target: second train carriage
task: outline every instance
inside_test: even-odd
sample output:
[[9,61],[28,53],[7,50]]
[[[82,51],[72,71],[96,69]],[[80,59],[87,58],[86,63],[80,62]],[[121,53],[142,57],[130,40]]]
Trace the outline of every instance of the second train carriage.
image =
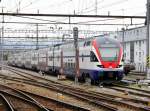
[[[111,38],[105,37],[93,37],[93,38],[81,40],[78,42],[79,50],[79,69],[80,74],[79,75],[79,79],[85,81],[86,78],[90,78],[92,84],[96,83],[97,82],[107,82],[121,80],[123,77],[123,71],[122,54],[123,56],[122,48],[119,42]],[[61,67],[61,60],[62,58],[63,60],[63,71],[66,76],[75,77],[75,53],[74,42],[65,42],[67,43],[59,44],[55,45],[48,48],[45,48],[38,50],[23,53],[19,56],[23,56],[25,57],[24,61],[26,62],[22,63],[27,68],[33,68],[37,70],[48,71],[52,71],[56,73],[57,75],[60,71]],[[61,59],[61,56],[61,50],[63,55]]]

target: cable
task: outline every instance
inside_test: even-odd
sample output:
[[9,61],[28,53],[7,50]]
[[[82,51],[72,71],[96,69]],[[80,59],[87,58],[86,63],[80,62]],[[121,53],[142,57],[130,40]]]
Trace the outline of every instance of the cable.
[[[35,18],[22,16],[14,16],[16,17],[25,18],[35,20],[45,21],[50,22],[56,22],[58,21],[54,21],[43,19]],[[63,23],[63,22],[62,21],[62,23]]]
[[[20,11],[32,5],[34,4],[32,3],[35,3],[41,0],[33,0],[35,1],[31,1],[30,3],[25,6],[21,8],[20,8],[19,12]],[[16,9],[16,7],[18,7],[19,4],[16,2],[16,5],[14,8],[10,9],[12,11],[10,12],[14,12],[12,10]],[[22,2],[24,0],[19,1]]]
[[[128,0],[120,0],[103,6],[104,6],[97,8],[97,11],[98,9],[103,9],[103,8],[111,7],[115,5],[122,4],[124,2],[128,1]],[[86,9],[85,10],[87,10],[87,11],[84,11],[84,13],[88,13],[95,10],[95,9],[93,6],[92,8],[94,8],[94,9],[90,9],[89,7],[88,10]],[[98,2],[99,3],[99,2]],[[89,9],[90,9],[90,10]]]
[[22,10],[34,4],[35,3],[41,1],[39,0],[34,0],[33,2],[29,2],[31,3],[27,5],[20,9]]
[[112,19],[108,19],[96,20],[90,21],[80,22],[76,22],[79,24],[84,23],[88,23],[101,21],[106,21],[115,20],[119,20],[116,18]]
[[[86,10],[92,8],[94,8],[92,7],[96,4],[94,3],[88,7],[85,8],[78,12],[76,13],[78,14],[82,14],[84,10]],[[100,0],[102,1],[97,2],[97,6],[100,2],[101,3],[105,0]],[[84,3],[83,2],[83,4],[84,4]],[[82,7],[83,7],[83,6],[82,5]]]

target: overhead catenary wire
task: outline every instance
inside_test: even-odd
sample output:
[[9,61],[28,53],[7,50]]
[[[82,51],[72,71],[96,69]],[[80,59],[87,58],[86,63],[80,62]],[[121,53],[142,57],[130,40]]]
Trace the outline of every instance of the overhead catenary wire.
[[[118,1],[111,3],[108,4],[101,7],[98,7],[97,10],[102,9],[109,7],[111,7],[115,5],[121,4],[129,0],[118,0]],[[94,11],[95,11],[95,7],[91,5],[91,6],[82,10],[82,12],[87,13]],[[99,2],[96,3],[99,4]],[[78,13],[80,13],[79,11]],[[95,5],[95,4],[94,3],[94,5]],[[91,10],[91,8],[92,8],[92,9]],[[85,11],[84,12],[84,10],[85,10]]]
[[[20,11],[30,6],[39,1],[41,0],[33,0],[35,1],[30,1],[30,3],[29,3],[23,7],[20,7]],[[13,7],[13,8],[6,12],[11,12],[9,11],[13,12],[14,9],[16,9],[16,7],[18,8],[19,7],[19,3],[16,2],[16,6]],[[22,0],[20,1],[18,2],[20,2],[24,1]],[[15,11],[16,11],[16,10],[15,10]]]
[[[81,14],[85,11],[83,10],[87,10],[91,8],[94,8],[95,4],[96,3],[92,3],[92,5],[89,5],[91,6],[84,8],[83,5],[81,11],[78,11],[77,14]],[[103,1],[105,0],[100,0],[102,1],[98,1],[97,4],[97,5]],[[84,4],[84,3],[83,2],[83,4]]]
[[[122,23],[118,24],[114,23],[115,24],[109,23],[105,24],[107,23],[94,23],[96,24],[92,23],[91,24],[89,23],[90,24],[86,23],[64,23],[66,22],[62,23],[63,22],[59,23],[60,22],[56,23],[54,23],[46,22],[48,23],[44,22],[6,22],[6,21],[3,23],[8,24],[6,23],[11,24],[9,23],[16,24],[63,24],[63,25],[67,24],[80,25],[86,25],[84,26],[89,25],[87,26],[91,25],[95,26],[100,25],[104,26],[109,25],[107,26],[111,25],[118,26],[122,26],[123,25]],[[125,25],[127,26],[132,25],[132,26],[137,25],[144,25],[144,23],[135,23],[137,24],[123,24]]]

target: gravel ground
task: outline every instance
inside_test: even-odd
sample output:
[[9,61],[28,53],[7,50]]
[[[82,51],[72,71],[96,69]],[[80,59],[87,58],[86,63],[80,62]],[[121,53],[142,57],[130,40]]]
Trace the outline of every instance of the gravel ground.
[[99,108],[101,107],[97,107],[90,105],[92,104],[88,104],[87,102],[80,101],[82,100],[77,100],[76,98],[60,93],[55,91],[49,90],[45,88],[39,87],[34,86],[25,84],[23,83],[19,83],[7,80],[5,82],[1,81],[0,80],[0,84],[2,84],[10,86],[13,88],[19,89],[30,92],[34,93],[39,95],[48,97],[53,98],[64,101],[65,102],[71,103],[76,105],[78,106],[82,106],[88,108],[92,111],[103,111]]

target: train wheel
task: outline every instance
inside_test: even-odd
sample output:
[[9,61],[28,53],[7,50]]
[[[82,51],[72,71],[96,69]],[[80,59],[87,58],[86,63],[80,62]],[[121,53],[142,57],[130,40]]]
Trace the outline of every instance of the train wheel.
[[83,82],[84,84],[85,80],[85,76],[83,72],[82,75],[78,78],[79,82]]
[[123,78],[124,77],[117,77],[117,81],[121,81]]
[[91,79],[90,80],[91,85],[95,85],[95,80]]

